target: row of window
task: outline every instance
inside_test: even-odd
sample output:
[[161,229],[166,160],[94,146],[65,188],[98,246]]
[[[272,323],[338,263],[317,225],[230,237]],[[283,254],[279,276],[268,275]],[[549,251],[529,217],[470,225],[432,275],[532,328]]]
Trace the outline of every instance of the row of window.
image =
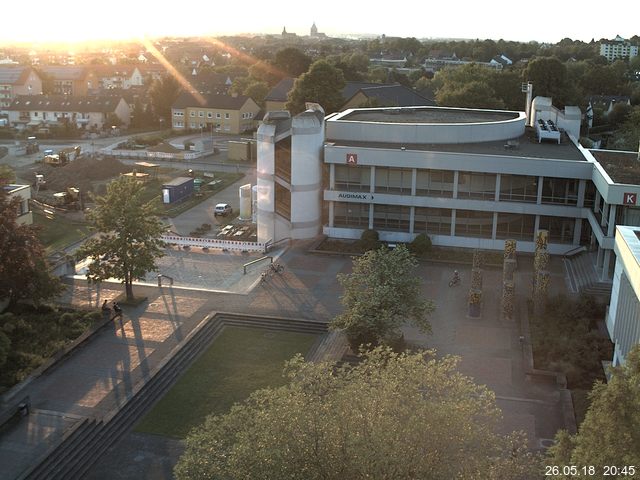
[[[371,188],[372,167],[352,167],[344,165],[335,165],[335,189],[344,191],[386,193],[412,195],[413,168],[375,167],[375,186]],[[482,200],[496,200],[497,175],[492,173],[481,173],[460,171],[458,175],[457,188],[457,198],[466,198]],[[432,196],[452,198],[454,191],[454,171],[425,169],[416,169],[415,196]],[[538,198],[538,189],[539,177],[533,176],[501,174],[498,196],[499,200],[536,203]],[[577,206],[579,180],[550,177],[543,177],[541,203]]]
[[[207,112],[199,111],[197,117],[204,118],[206,112],[206,118],[210,119],[214,118],[214,112]],[[255,116],[253,112],[245,112],[241,114],[241,119],[251,119]],[[179,117],[183,117],[185,112],[181,111],[174,111],[172,116]],[[215,119],[221,119],[223,114],[219,112],[215,112]],[[196,116],[196,111],[190,111],[190,117],[195,118]],[[226,112],[225,111],[224,116],[225,119],[230,119],[230,113]]]
[[[456,214],[454,232],[455,236],[492,239],[494,218],[493,212],[457,209]],[[536,215],[501,213],[497,213],[496,233],[495,239],[512,239],[534,241]],[[425,233],[433,235],[451,235],[452,209],[415,207],[413,233]],[[404,206],[374,204],[372,218],[373,228],[377,230],[409,232],[411,211],[410,207]],[[333,226],[337,227],[366,229],[369,225],[369,204],[334,202],[334,211]],[[539,216],[539,229],[548,229],[551,242],[572,244],[576,219],[565,217]]]

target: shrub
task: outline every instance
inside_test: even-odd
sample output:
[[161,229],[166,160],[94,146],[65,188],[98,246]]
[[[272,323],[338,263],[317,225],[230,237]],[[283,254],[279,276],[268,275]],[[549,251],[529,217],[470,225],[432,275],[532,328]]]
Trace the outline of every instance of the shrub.
[[409,251],[415,255],[420,256],[424,255],[431,249],[432,243],[428,235],[424,233],[421,233],[414,238],[414,239],[408,246]]
[[372,229],[368,229],[363,231],[359,242],[359,246],[363,251],[376,250],[380,247],[379,235],[377,231]]

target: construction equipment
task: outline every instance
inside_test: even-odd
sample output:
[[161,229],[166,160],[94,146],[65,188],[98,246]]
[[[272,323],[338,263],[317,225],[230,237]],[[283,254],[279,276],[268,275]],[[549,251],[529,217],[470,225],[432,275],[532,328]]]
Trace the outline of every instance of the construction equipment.
[[31,136],[27,138],[26,151],[26,155],[30,154],[35,153],[39,151],[39,145],[36,138],[37,137]]
[[63,166],[67,163],[66,159],[61,158],[60,155],[56,154],[50,154],[44,156],[43,162],[48,165],[55,166]]
[[44,156],[43,163],[53,166],[63,166],[72,161],[76,159],[80,155],[81,149],[79,145],[75,147],[70,147],[59,150],[57,154],[54,154],[53,151],[49,149],[44,151]]
[[77,209],[81,209],[80,198],[80,189],[73,187],[69,187],[63,192],[54,193],[53,197],[54,197],[55,206],[59,207],[63,207]]

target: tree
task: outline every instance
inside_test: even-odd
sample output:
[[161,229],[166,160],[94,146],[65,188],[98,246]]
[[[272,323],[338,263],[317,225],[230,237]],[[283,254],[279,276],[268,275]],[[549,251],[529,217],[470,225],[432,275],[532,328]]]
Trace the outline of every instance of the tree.
[[527,452],[523,436],[514,434],[506,436],[495,433],[500,414],[493,393],[456,371],[457,358],[436,359],[433,351],[410,354],[395,354],[388,349],[379,348],[363,356],[359,365],[339,367],[330,363],[306,363],[299,355],[286,364],[285,373],[290,381],[286,386],[255,391],[244,403],[235,406],[225,415],[211,416],[187,437],[185,452],[174,469],[177,480],[217,479],[290,480],[393,479],[467,479],[508,480],[535,478],[542,470],[537,457]]
[[133,281],[142,277],[148,272],[156,269],[155,260],[164,255],[162,250],[164,243],[160,238],[164,227],[157,216],[158,210],[154,203],[147,203],[143,197],[141,185],[133,179],[122,177],[108,184],[106,195],[95,199],[96,207],[88,216],[90,224],[99,234],[86,242],[77,253],[78,258],[92,257],[93,261],[89,266],[87,276],[90,281],[98,282],[110,278],[121,279],[125,286],[127,300],[133,300]]
[[345,85],[344,77],[341,70],[334,67],[324,60],[319,60],[312,64],[308,72],[299,77],[295,82],[293,90],[289,94],[289,100],[286,107],[294,115],[305,110],[305,102],[314,102],[320,104],[328,114],[337,111],[344,102],[342,95],[342,91]]
[[[637,470],[640,463],[640,346],[636,345],[627,356],[624,366],[613,369],[610,381],[606,384],[599,382],[595,384],[590,394],[590,406],[577,434],[572,436],[565,431],[557,433],[556,443],[549,451],[550,465],[595,465],[599,474],[596,478],[602,478],[603,466],[608,465],[634,465]],[[623,478],[633,478],[631,473]]]
[[535,95],[548,97],[552,97],[556,104],[563,105],[567,96],[568,85],[567,84],[567,70],[564,64],[556,57],[537,57],[529,62],[523,76],[523,80],[532,82]]
[[362,345],[395,344],[401,336],[399,330],[406,321],[426,332],[431,332],[431,326],[426,316],[434,310],[434,303],[422,299],[421,284],[420,278],[412,275],[418,263],[404,245],[400,245],[391,251],[383,246],[376,250],[367,251],[362,257],[353,259],[353,271],[349,274],[338,274],[338,280],[345,290],[341,300],[346,310],[331,322],[330,329],[344,329],[350,344],[355,351]]
[[306,55],[298,49],[294,47],[288,47],[278,51],[275,56],[274,63],[273,61],[274,66],[282,71],[291,77],[296,78],[307,71],[312,61],[310,57]]
[[160,80],[156,80],[151,86],[149,92],[150,99],[154,109],[155,115],[159,118],[164,120],[166,125],[171,125],[171,106],[177,98],[181,89],[178,80],[171,75],[166,75]]
[[31,225],[18,225],[17,220],[17,213],[20,203],[20,198],[10,199],[3,188],[4,182],[0,177],[0,300],[9,300],[7,308],[11,310],[20,300],[26,300],[37,303],[51,298],[60,293],[62,288],[58,278],[49,274],[45,251],[37,236],[37,228]]
[[246,87],[243,94],[253,99],[256,103],[262,107],[264,107],[265,102],[265,98],[268,94],[270,90],[269,86],[264,82],[256,81],[251,83]]

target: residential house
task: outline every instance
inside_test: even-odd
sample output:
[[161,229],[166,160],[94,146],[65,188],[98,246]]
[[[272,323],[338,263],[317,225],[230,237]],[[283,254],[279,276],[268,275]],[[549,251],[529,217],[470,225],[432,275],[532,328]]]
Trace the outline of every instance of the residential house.
[[586,114],[589,128],[593,127],[593,120],[596,113],[606,119],[613,110],[616,105],[631,105],[631,100],[629,96],[620,96],[594,95],[589,98],[589,100]]
[[210,70],[199,71],[194,68],[191,73],[191,76],[187,78],[193,90],[198,92],[203,95],[222,94],[227,94],[233,82],[233,77],[229,75],[217,73]]
[[371,66],[377,66],[391,68],[403,68],[406,66],[407,60],[406,56],[390,55],[381,55],[381,56],[368,59]]
[[503,68],[509,66],[513,64],[513,61],[503,54],[499,55],[497,55],[492,58],[489,63],[489,64],[493,65],[497,68]]
[[400,84],[380,84],[361,88],[352,95],[340,109],[342,111],[351,108],[357,108],[365,106],[377,106],[381,107],[392,106],[406,107],[413,106],[435,106],[436,102],[432,99],[425,98],[414,90]]
[[290,77],[285,77],[276,84],[270,91],[265,98],[265,110],[270,111],[285,110],[289,92],[293,89],[295,79]]
[[33,224],[33,214],[30,208],[29,201],[31,198],[31,187],[27,185],[10,184],[2,187],[8,195],[10,201],[16,198],[19,199],[17,210],[17,223],[20,225],[29,225]]
[[96,80],[96,84],[92,90],[99,92],[116,89],[127,90],[133,87],[138,87],[144,85],[144,79],[141,70],[135,65],[98,65],[91,67],[91,71]]
[[613,41],[600,43],[600,55],[606,57],[611,62],[617,59],[630,59],[637,56],[640,48],[636,45],[633,45],[628,41],[618,35]]
[[234,134],[238,134],[255,129],[260,116],[261,109],[258,104],[250,97],[238,95],[221,95],[213,94],[204,96],[183,92],[172,105],[172,129],[177,130],[198,130],[213,131]]
[[46,128],[60,126],[69,123],[75,124],[77,128],[89,130],[99,130],[105,128],[110,128],[115,119],[122,125],[129,126],[130,118],[130,108],[127,102],[120,96],[87,96],[83,97],[69,96],[37,95],[39,96],[18,96],[8,108],[9,125],[18,129],[33,128]]
[[17,95],[40,95],[42,92],[42,82],[40,76],[30,67],[7,65],[0,65],[0,112],[6,109]]
[[40,69],[42,73],[49,77],[52,84],[51,86],[52,90],[49,94],[58,95],[86,96],[90,90],[97,87],[97,81],[88,68],[79,66],[42,66]]

